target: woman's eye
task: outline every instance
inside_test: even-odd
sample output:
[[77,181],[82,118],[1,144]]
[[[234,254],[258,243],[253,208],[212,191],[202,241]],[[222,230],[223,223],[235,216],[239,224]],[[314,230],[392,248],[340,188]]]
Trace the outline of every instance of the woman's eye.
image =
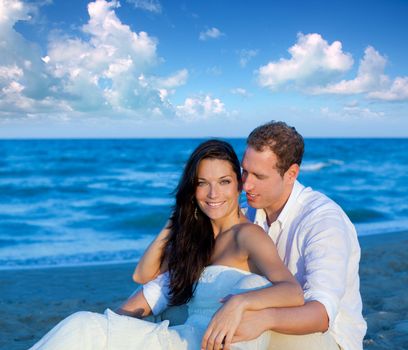
[[205,182],[201,181],[202,182],[199,181],[197,185],[197,186],[202,187],[206,184]]
[[221,184],[226,185],[231,183],[231,181],[229,180],[223,180],[222,179]]

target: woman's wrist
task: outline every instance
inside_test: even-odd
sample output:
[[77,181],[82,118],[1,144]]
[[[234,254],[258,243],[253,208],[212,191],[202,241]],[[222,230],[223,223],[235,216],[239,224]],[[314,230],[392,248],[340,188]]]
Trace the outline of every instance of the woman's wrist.
[[236,307],[241,309],[242,311],[243,312],[250,309],[250,301],[247,294],[246,296],[245,292],[244,294],[238,294],[233,296],[232,298]]

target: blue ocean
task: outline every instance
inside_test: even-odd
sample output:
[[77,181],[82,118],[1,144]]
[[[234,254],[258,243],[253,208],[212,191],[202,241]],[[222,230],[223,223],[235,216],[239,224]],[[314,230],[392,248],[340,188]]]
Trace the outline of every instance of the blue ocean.
[[[7,269],[70,265],[97,264],[131,261],[135,263],[149,243],[162,227],[169,215],[173,201],[172,193],[177,185],[184,163],[191,152],[202,140],[196,139],[105,139],[97,140],[0,140],[0,269]],[[302,183],[326,194],[342,206],[356,226],[359,236],[408,230],[408,139],[306,139],[306,150],[300,177]],[[229,139],[241,158],[245,147],[245,139]]]

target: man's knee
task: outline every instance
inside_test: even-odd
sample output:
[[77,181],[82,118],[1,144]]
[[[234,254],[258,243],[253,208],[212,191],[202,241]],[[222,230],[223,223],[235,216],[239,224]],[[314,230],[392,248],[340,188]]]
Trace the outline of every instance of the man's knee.
[[333,337],[329,332],[321,333],[316,333],[305,335],[288,335],[275,332],[271,331],[266,332],[269,337],[269,341],[268,350],[305,350],[303,349],[312,350],[338,350],[340,349]]

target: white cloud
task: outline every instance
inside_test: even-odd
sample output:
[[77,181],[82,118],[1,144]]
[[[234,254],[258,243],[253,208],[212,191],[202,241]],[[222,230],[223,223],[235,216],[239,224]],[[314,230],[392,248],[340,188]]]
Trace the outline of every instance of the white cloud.
[[[276,90],[280,89],[290,83],[304,92],[314,94],[329,94],[348,95],[363,94],[367,99],[387,101],[408,101],[408,77],[398,77],[394,80],[384,73],[387,62],[387,58],[371,46],[366,47],[363,58],[359,62],[357,74],[354,79],[335,81],[337,73],[344,73],[352,68],[353,60],[350,54],[342,52],[342,44],[337,40],[330,45],[318,34],[299,34],[297,43],[288,50],[291,55],[290,59],[280,59],[259,68],[258,72],[258,81],[261,86]],[[369,115],[368,111],[358,110],[361,115]],[[333,82],[327,84],[328,80]]]
[[9,81],[15,79],[21,78],[24,74],[22,69],[20,68],[15,64],[7,66],[0,66],[0,82],[3,81]]
[[41,59],[44,63],[48,63],[50,59],[50,57],[48,56],[44,56],[46,57],[41,57]]
[[[183,69],[170,76],[166,77],[159,77],[161,78],[153,77],[147,81],[144,77],[144,84],[149,85],[158,90],[161,101],[167,101],[168,96],[175,93],[175,88],[186,84],[188,77],[188,69]],[[139,80],[141,79],[139,76]]]
[[216,39],[224,35],[226,35],[217,28],[213,27],[203,32],[200,32],[199,39],[203,41],[210,39]]
[[88,4],[88,10],[90,18],[88,23],[83,27],[83,31],[91,35],[91,39],[89,43],[91,51],[86,53],[98,62],[104,63],[105,59],[103,55],[107,54],[109,59],[118,57],[125,58],[131,58],[135,66],[140,69],[147,67],[155,63],[156,57],[156,48],[157,44],[155,39],[150,37],[146,32],[141,31],[139,34],[131,31],[130,27],[122,23],[116,15],[113,9],[119,7],[119,2],[115,1],[108,2],[104,0],[97,0]]
[[19,83],[15,81],[14,81],[10,83],[9,86],[3,88],[2,91],[5,95],[12,94],[17,94],[21,93],[24,89],[24,86],[23,86]]
[[183,69],[168,77],[160,78],[155,79],[155,83],[158,88],[164,88],[168,89],[177,87],[186,84],[188,77],[188,71],[187,69]]
[[381,111],[374,111],[369,108],[365,107],[361,107],[357,105],[347,105],[338,110],[333,110],[328,107],[324,107],[320,109],[321,114],[332,119],[338,120],[351,119],[360,119],[362,118],[371,120],[376,119],[381,119],[385,117],[385,113]]
[[129,26],[121,22],[114,11],[120,6],[118,1],[96,0],[88,4],[89,21],[81,28],[85,36],[69,36],[55,33],[50,37],[46,54],[34,44],[28,41],[14,29],[15,22],[23,20],[30,20],[31,14],[37,12],[36,8],[21,1],[0,0],[0,40],[2,47],[0,58],[0,115],[4,117],[26,117],[30,115],[58,115],[62,118],[67,113],[80,116],[93,112],[131,117],[146,118],[151,112],[153,116],[175,116],[176,110],[166,98],[175,92],[175,88],[186,83],[188,75],[186,68],[166,77],[149,76],[150,71],[161,61],[157,56],[157,41],[145,32],[134,33]]
[[389,89],[381,91],[374,91],[369,93],[368,96],[369,98],[382,100],[387,101],[401,101],[408,100],[408,77],[397,77],[393,82],[389,88]]
[[338,83],[332,84],[325,87],[316,88],[311,92],[318,93],[350,94],[365,93],[388,83],[388,78],[383,74],[387,59],[381,55],[372,47],[367,47],[363,59],[361,60],[356,78],[351,80],[343,80]]
[[257,50],[249,49],[243,49],[237,52],[240,58],[239,57],[239,62],[240,66],[244,68],[251,59],[257,56],[259,51]]
[[352,66],[353,60],[350,54],[342,52],[342,44],[338,40],[330,44],[322,38],[320,34],[315,33],[306,35],[299,33],[297,43],[288,50],[291,56],[290,60],[281,58],[279,61],[273,61],[264,66],[260,67],[258,71],[258,80],[260,85],[274,90],[289,82],[299,83],[301,84],[311,79],[320,78],[325,75],[331,76],[334,73],[345,72]]
[[27,4],[21,1],[15,0],[0,0],[0,41],[1,45],[0,64],[0,117],[3,116],[11,117],[17,114],[27,115],[27,113],[37,110],[46,112],[53,111],[60,108],[65,108],[59,102],[49,96],[52,79],[44,68],[44,63],[41,59],[41,51],[39,47],[28,41],[14,29],[15,23],[19,21],[29,21],[37,13],[37,9],[33,3]]
[[206,69],[206,73],[210,75],[216,76],[220,76],[222,73],[222,69],[218,66],[212,66],[214,67],[210,67]]
[[365,94],[366,98],[387,101],[404,101],[408,100],[408,77],[398,77],[393,80],[388,76],[384,72],[387,62],[387,58],[383,56],[377,51],[372,46],[367,47],[363,58],[360,62],[357,75],[354,79],[348,80],[343,80],[337,83],[331,84],[324,87],[319,87],[311,89],[311,93],[320,94],[328,93],[333,94]]
[[180,117],[184,119],[189,120],[207,119],[218,115],[226,114],[224,103],[220,99],[216,98],[213,99],[210,95],[204,95],[203,96],[193,97],[187,98],[182,105],[176,106],[177,114]]
[[135,8],[139,8],[147,11],[157,13],[161,13],[162,9],[160,2],[156,0],[125,0],[129,3],[133,4]]
[[0,28],[4,34],[4,31],[10,31],[15,23],[20,20],[27,20],[31,19],[30,12],[34,8],[30,5],[25,4],[21,1],[15,0],[0,0]]
[[89,21],[82,28],[83,32],[89,35],[88,42],[79,38],[56,37],[52,38],[49,44],[47,70],[56,78],[60,79],[59,93],[63,95],[67,94],[72,101],[73,109],[84,111],[110,108],[119,110],[126,109],[140,109],[145,104],[140,100],[149,96],[144,102],[148,103],[161,102],[158,91],[144,91],[137,78],[142,73],[148,70],[156,64],[158,59],[156,53],[156,40],[143,31],[139,33],[132,32],[129,26],[122,23],[116,15],[114,9],[121,5],[116,1],[97,0],[88,4]]
[[235,95],[240,95],[238,96],[246,97],[250,96],[250,95],[246,89],[242,88],[238,88],[240,87],[232,89],[231,88],[230,92]]

